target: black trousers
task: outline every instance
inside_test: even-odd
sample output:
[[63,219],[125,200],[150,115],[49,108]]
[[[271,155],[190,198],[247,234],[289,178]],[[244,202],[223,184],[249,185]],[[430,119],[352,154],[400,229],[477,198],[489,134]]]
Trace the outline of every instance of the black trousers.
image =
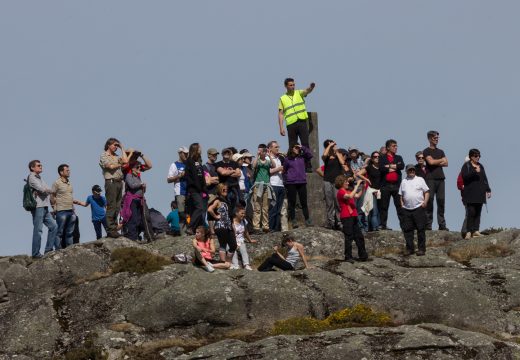
[[299,200],[305,220],[309,220],[309,214],[307,200],[307,193],[306,184],[286,184],[285,186],[287,191],[288,207],[288,220],[291,221],[295,219],[296,196],[298,196]]
[[446,228],[446,221],[444,216],[445,210],[445,179],[431,179],[425,181],[429,189],[430,195],[426,210],[426,214],[427,218],[426,226],[427,230],[432,228],[433,218],[433,206],[434,198],[435,196],[437,207],[437,222],[440,229]]
[[387,225],[388,213],[390,202],[390,198],[392,198],[395,206],[398,218],[400,222],[402,221],[400,197],[398,193],[399,189],[399,184],[395,183],[388,183],[381,187],[381,203],[380,214],[381,226],[386,227]]
[[358,251],[358,255],[359,259],[366,259],[368,256],[365,248],[365,244],[364,237],[360,229],[358,219],[358,218],[353,216],[351,217],[341,219],[345,241],[344,250],[345,259],[348,260],[353,258],[352,253],[352,241],[355,241]]
[[190,211],[190,227],[194,233],[198,226],[203,226],[205,222],[204,216],[206,212],[207,208],[207,199],[203,198],[201,193],[190,193],[187,199],[188,207]]
[[419,251],[426,251],[426,235],[425,231],[426,225],[426,213],[424,208],[420,207],[412,210],[402,208],[402,229],[406,244],[406,247],[409,252],[414,252],[414,231],[417,230],[418,248]]
[[299,120],[292,124],[287,125],[287,129],[289,144],[289,148],[292,148],[294,144],[298,143],[298,137],[300,140],[300,144],[309,147],[309,134],[308,119],[304,120]]
[[472,233],[479,230],[481,213],[483,204],[481,203],[469,203],[466,205],[467,213],[467,232],[471,232]]
[[229,247],[228,251],[229,253],[233,253],[235,252],[237,248],[237,244],[235,234],[233,230],[227,229],[215,229],[215,233],[217,236],[219,242],[220,250],[222,251],[226,251],[226,248]]
[[130,219],[126,225],[126,234],[125,236],[129,239],[134,240],[138,240],[141,229],[142,217],[142,207],[140,199],[134,199],[131,204],[131,210],[132,214]]
[[273,267],[277,267],[285,271],[290,270],[294,270],[294,268],[290,263],[283,259],[276,253],[274,253],[268,258],[258,267],[258,271],[264,272],[267,271],[271,271]]

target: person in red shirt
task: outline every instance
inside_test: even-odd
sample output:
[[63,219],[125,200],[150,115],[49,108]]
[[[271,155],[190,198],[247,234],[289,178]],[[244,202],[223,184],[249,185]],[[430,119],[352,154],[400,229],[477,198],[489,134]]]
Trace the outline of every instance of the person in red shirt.
[[352,241],[355,241],[358,251],[358,257],[359,261],[368,261],[368,255],[366,251],[364,237],[359,226],[358,219],[358,215],[356,205],[356,199],[360,198],[363,191],[359,191],[362,180],[358,180],[354,185],[354,177],[347,177],[343,175],[336,176],[335,186],[338,190],[337,194],[337,198],[340,208],[340,218],[342,223],[342,227],[345,239],[345,245],[344,249],[345,257],[344,261],[353,263],[352,248]]
[[401,172],[404,168],[405,165],[402,157],[396,154],[397,148],[397,144],[396,140],[390,139],[385,142],[387,153],[383,156],[381,156],[379,166],[381,174],[381,208],[380,210],[381,230],[391,230],[387,225],[388,211],[390,202],[390,198],[393,198],[400,224],[402,219],[400,197],[398,193],[402,177]]

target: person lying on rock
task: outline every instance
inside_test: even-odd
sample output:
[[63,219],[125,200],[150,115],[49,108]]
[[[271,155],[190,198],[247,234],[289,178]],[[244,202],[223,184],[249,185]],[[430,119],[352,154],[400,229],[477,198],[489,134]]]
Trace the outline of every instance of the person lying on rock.
[[215,245],[211,235],[210,231],[202,226],[198,226],[195,231],[195,237],[192,242],[194,249],[195,261],[195,265],[203,267],[203,269],[211,273],[216,269],[229,269],[231,263],[227,262],[218,261],[214,260],[215,249]]
[[303,268],[309,268],[305,255],[303,245],[295,241],[294,236],[287,233],[282,234],[282,247],[287,247],[288,251],[286,258],[279,251],[278,246],[274,246],[275,253],[274,253],[268,258],[258,267],[258,271],[264,272],[267,271],[274,271],[273,267],[276,267],[284,271],[300,269],[301,262],[303,264]]

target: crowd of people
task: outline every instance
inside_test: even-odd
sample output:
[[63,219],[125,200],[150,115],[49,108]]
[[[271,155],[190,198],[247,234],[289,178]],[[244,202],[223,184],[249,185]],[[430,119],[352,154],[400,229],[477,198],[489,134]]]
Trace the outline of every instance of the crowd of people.
[[[296,269],[299,265],[308,266],[303,246],[284,231],[303,226],[313,226],[307,199],[307,178],[313,171],[323,178],[323,193],[326,210],[323,226],[343,232],[345,240],[344,261],[368,261],[363,235],[370,231],[390,230],[387,224],[391,199],[394,204],[406,245],[406,255],[426,253],[426,230],[432,230],[435,202],[438,229],[447,231],[445,216],[445,176],[443,168],[449,166],[445,152],[438,148],[439,134],[436,130],[427,132],[428,147],[416,153],[416,163],[407,165],[397,151],[397,140],[390,139],[379,149],[367,155],[354,146],[342,148],[332,139],[324,140],[321,158],[323,165],[316,169],[311,166],[312,153],[309,144],[308,114],[305,105],[305,97],[315,89],[313,82],[304,90],[296,90],[293,78],[287,78],[284,83],[287,92],[281,96],[278,107],[281,136],[288,135],[289,149],[282,153],[279,143],[274,140],[258,145],[254,154],[247,149],[239,150],[232,146],[222,149],[208,148],[206,162],[202,160],[203,149],[199,143],[178,147],[178,160],[171,163],[166,182],[173,185],[173,199],[170,204],[171,211],[165,219],[169,225],[168,232],[173,236],[184,234],[192,236],[196,263],[211,273],[216,268],[224,269],[251,268],[246,243],[255,243],[251,235],[273,232],[284,232],[282,245],[288,248],[285,256],[278,249],[257,269],[269,272],[274,266],[286,271]],[[61,164],[58,168],[58,178],[50,188],[42,179],[42,163],[38,160],[30,161],[27,181],[36,202],[30,209],[33,220],[32,256],[39,259],[43,224],[49,229],[44,253],[61,249],[74,243],[73,233],[78,224],[73,205],[91,206],[93,225],[98,239],[102,237],[102,227],[111,238],[123,236],[132,240],[154,240],[155,234],[145,196],[147,187],[140,174],[153,168],[150,159],[138,150],[125,148],[117,138],[108,138],[99,162],[104,180],[104,190],[98,185],[92,186],[92,194],[84,201],[74,200],[69,165]],[[466,213],[462,234],[466,240],[480,235],[479,229],[482,206],[492,194],[478,149],[471,149],[459,175],[458,183]],[[356,243],[358,258],[353,257],[352,242]],[[303,221],[297,222],[296,210],[301,210]],[[417,232],[417,252],[414,245],[414,232]],[[214,241],[218,239],[218,253]]]

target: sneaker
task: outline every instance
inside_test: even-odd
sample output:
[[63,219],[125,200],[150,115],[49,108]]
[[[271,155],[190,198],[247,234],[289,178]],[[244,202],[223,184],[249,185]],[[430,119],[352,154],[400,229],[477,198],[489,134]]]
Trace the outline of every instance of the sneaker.
[[305,219],[305,225],[308,227],[314,226],[312,224],[312,221],[309,219],[307,219],[306,221]]
[[253,270],[249,264],[247,266],[246,264],[244,268],[247,270],[252,271]]
[[466,240],[472,239],[471,238],[471,233],[469,232],[467,232],[464,238]]
[[476,231],[472,233],[472,237],[477,237],[484,236],[478,231]]
[[439,227],[439,231],[449,231],[449,229],[448,228],[444,226],[445,227]]
[[204,268],[207,272],[211,273],[215,271],[215,270],[212,264],[208,262],[206,266]]
[[380,226],[380,230],[392,230],[392,229],[386,226]]
[[421,250],[420,250],[416,252],[416,255],[419,256],[423,256],[425,255],[425,251]]
[[239,268],[239,266],[237,265],[231,265],[229,269],[232,270],[238,270]]
[[348,257],[344,259],[343,262],[348,262],[352,264],[354,264],[354,262],[355,262],[353,258],[350,258]]
[[32,259],[40,259],[44,256],[41,254],[39,254],[35,256],[32,256]]

